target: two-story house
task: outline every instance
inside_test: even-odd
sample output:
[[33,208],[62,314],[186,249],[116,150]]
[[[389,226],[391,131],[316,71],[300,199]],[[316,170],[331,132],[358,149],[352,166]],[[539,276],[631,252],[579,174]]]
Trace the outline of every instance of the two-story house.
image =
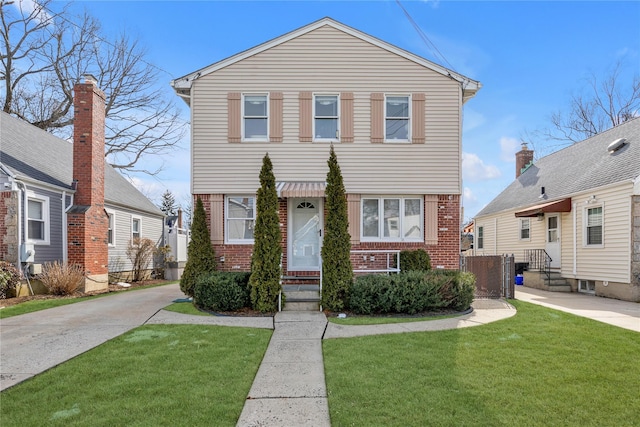
[[256,200],[262,158],[267,152],[272,160],[277,184],[283,248],[283,271],[290,276],[317,275],[320,270],[324,215],[323,202],[330,144],[334,146],[341,167],[348,200],[349,228],[354,269],[365,272],[386,268],[386,257],[394,251],[422,248],[429,252],[434,268],[458,269],[460,244],[462,107],[481,87],[480,83],[327,17],[172,81],[175,92],[191,107],[191,189],[194,197],[203,199],[220,270],[250,270]]

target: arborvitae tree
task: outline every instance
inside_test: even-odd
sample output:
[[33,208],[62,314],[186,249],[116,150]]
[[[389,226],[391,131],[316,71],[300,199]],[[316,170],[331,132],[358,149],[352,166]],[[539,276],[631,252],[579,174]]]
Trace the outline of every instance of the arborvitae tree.
[[263,159],[263,163],[259,178],[261,185],[257,193],[256,216],[256,221],[254,229],[254,244],[252,257],[250,282],[251,290],[251,299],[253,308],[262,312],[272,312],[277,310],[278,295],[281,290],[280,278],[281,274],[280,264],[282,251],[281,244],[281,234],[279,226],[278,203],[275,178],[271,161],[267,153]]
[[351,245],[348,227],[348,215],[346,193],[338,161],[332,144],[328,162],[329,170],[327,176],[327,182],[325,194],[326,200],[325,204],[326,216],[325,230],[322,251],[323,290],[322,295],[322,304],[328,309],[334,311],[342,310],[346,306],[349,288],[353,280],[353,271],[350,256]]
[[165,215],[169,216],[176,215],[177,209],[175,202],[175,198],[171,191],[167,189],[162,195],[161,202],[159,207],[161,211],[165,213]]
[[203,204],[200,198],[198,197],[191,230],[191,240],[188,246],[188,257],[180,283],[180,289],[187,295],[192,297],[194,292],[194,287],[199,276],[203,274],[214,272],[216,268],[215,253],[210,238],[210,234],[206,222],[206,215]]

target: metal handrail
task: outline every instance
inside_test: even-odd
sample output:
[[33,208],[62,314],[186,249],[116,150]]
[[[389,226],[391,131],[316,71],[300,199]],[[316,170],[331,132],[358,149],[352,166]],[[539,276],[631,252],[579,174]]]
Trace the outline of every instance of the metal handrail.
[[548,286],[551,280],[551,266],[552,259],[546,251],[545,249],[525,249],[524,254],[525,262],[529,262],[529,267],[530,269],[539,271],[545,274],[547,281]]

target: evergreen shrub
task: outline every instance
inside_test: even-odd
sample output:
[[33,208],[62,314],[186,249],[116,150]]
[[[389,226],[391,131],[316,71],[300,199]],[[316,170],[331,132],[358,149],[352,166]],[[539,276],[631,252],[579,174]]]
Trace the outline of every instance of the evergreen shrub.
[[431,269],[431,266],[429,254],[423,249],[418,249],[416,250],[404,250],[400,252],[400,267],[402,272],[415,271],[427,271]]
[[13,264],[6,261],[0,261],[0,299],[4,299],[7,298],[8,294],[13,293],[17,286],[20,281],[20,273],[16,267]]
[[250,306],[250,290],[249,281],[250,273],[246,272],[217,272],[200,276],[196,282],[194,289],[194,305],[199,308],[214,311],[234,311]]
[[432,311],[449,310],[462,311],[469,308],[475,294],[475,277],[472,273],[454,271],[432,270],[427,272],[412,271],[395,275],[369,275],[357,277],[350,290],[349,309],[357,314],[414,314]]
[[192,223],[191,232],[191,240],[188,246],[188,255],[187,260],[180,282],[180,290],[188,296],[193,296],[194,288],[199,276],[205,274],[214,272],[216,268],[215,253],[211,243],[209,230],[206,221],[206,213],[201,199],[198,197]]

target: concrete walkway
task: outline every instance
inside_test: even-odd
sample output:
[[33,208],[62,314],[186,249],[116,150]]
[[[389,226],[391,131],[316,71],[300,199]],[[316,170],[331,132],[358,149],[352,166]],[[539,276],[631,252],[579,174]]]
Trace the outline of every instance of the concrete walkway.
[[515,295],[517,300],[528,302],[580,316],[634,331],[640,332],[640,303],[636,303],[578,293],[551,292],[522,286],[516,286]]

